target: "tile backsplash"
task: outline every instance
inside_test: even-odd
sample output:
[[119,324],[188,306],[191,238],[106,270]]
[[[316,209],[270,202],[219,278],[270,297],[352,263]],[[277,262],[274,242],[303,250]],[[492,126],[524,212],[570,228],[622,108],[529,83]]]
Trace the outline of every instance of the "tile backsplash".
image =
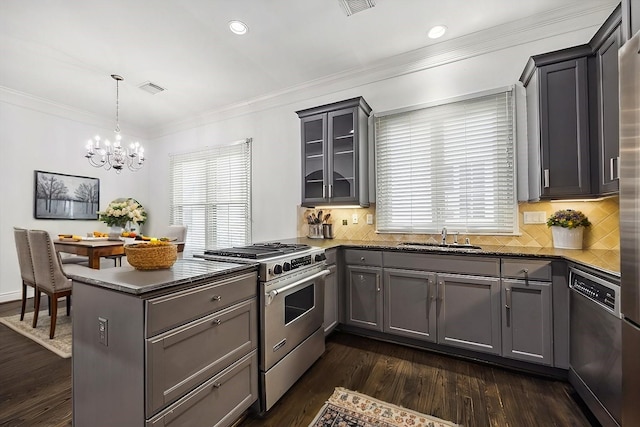
[[[464,242],[465,237],[469,237],[472,244],[483,245],[541,247],[553,247],[551,231],[545,224],[524,224],[524,212],[544,212],[545,220],[556,211],[562,209],[572,209],[582,211],[593,224],[584,231],[584,249],[620,249],[619,226],[619,200],[617,196],[607,198],[595,201],[578,201],[519,203],[518,207],[519,225],[519,235],[502,236],[498,235],[468,235],[461,233],[459,237],[459,242]],[[375,216],[376,211],[374,205],[368,208],[344,208],[323,209],[324,214],[331,213],[334,238],[341,240],[376,241],[387,241],[398,242],[407,241],[438,242],[441,234],[398,234],[376,233]],[[320,209],[298,208],[298,237],[308,236],[307,215]],[[373,215],[374,224],[370,225],[366,223],[367,215]],[[353,224],[353,216],[357,216],[358,224]],[[449,229],[450,233],[457,230]],[[345,220],[347,225],[342,225]],[[452,241],[450,236],[447,241]]]

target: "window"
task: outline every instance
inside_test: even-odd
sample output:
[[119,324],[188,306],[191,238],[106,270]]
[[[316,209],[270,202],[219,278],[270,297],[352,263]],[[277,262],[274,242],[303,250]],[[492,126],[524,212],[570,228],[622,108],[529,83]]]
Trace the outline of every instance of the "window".
[[513,108],[511,90],[499,92],[436,106],[378,116],[375,121],[376,137],[376,175],[377,185],[376,208],[378,232],[439,233],[443,227],[466,233],[513,233],[517,231],[517,207],[515,195],[513,126]]
[[211,148],[196,152],[172,155],[170,159],[170,219],[173,224],[182,224],[188,226],[187,243],[190,249],[197,249],[229,247],[236,245],[244,245],[250,242],[251,236],[250,220],[251,206],[251,139],[239,143]]

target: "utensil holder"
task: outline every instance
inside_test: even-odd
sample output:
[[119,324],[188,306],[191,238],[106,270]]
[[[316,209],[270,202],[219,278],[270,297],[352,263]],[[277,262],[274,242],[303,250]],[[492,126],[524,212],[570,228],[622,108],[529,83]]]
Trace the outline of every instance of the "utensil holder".
[[309,227],[308,238],[317,239],[322,239],[324,238],[323,233],[323,229],[322,224],[309,224]]
[[322,227],[323,237],[326,239],[334,239],[333,230],[332,224],[328,223],[326,223],[322,225]]

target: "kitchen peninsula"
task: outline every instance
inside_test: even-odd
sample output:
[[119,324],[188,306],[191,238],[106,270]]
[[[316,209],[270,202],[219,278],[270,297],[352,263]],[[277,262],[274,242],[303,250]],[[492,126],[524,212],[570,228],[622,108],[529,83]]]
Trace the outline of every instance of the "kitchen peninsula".
[[93,270],[80,266],[68,266],[64,272],[73,279],[74,316],[73,329],[73,424],[83,426],[156,426],[176,423],[189,423],[188,419],[234,420],[257,399],[257,265],[179,259],[170,270],[139,271],[127,266],[115,269]]

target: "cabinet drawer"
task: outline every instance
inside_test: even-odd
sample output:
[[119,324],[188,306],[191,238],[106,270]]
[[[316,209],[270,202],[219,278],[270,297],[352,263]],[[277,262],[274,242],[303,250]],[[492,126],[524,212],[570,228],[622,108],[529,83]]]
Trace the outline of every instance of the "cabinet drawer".
[[550,261],[542,260],[520,259],[502,259],[502,277],[526,280],[531,280],[552,281],[552,270]]
[[390,267],[400,269],[432,271],[447,273],[499,277],[499,258],[481,257],[463,254],[459,255],[406,253],[401,251],[393,252],[385,252],[384,259],[384,268]]
[[350,265],[359,265],[378,266],[382,266],[382,251],[364,250],[354,250],[350,249],[345,251],[345,264]]
[[249,273],[220,280],[171,294],[150,299],[146,303],[146,337],[150,337],[158,333],[188,322],[225,307],[228,307],[236,303],[257,296],[257,273]]
[[227,426],[237,419],[258,398],[257,351],[255,350],[203,384],[156,416],[145,423],[147,427],[194,426],[204,427]]
[[255,298],[214,313],[146,341],[147,362],[146,367],[147,406],[146,411],[147,416],[151,415],[228,366],[233,362],[257,347],[257,304]]

